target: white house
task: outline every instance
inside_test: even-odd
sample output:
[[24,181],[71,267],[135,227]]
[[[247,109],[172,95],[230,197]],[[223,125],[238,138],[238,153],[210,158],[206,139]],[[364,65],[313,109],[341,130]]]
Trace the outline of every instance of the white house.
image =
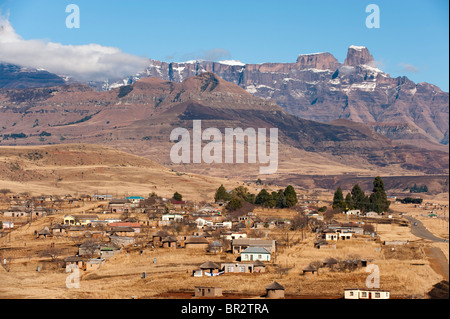
[[352,234],[354,234],[349,232],[345,232],[343,233],[338,233],[340,241],[341,240],[347,240],[352,239]]
[[387,291],[378,290],[366,289],[345,289],[344,292],[344,298],[347,299],[390,299],[390,293]]
[[175,222],[182,222],[183,218],[183,216],[179,214],[164,214],[161,219],[162,221]]
[[261,247],[248,247],[248,248],[242,251],[241,254],[241,261],[258,261],[256,260],[263,261],[270,261],[271,257],[271,253],[266,249]]
[[222,237],[227,240],[232,240],[236,239],[247,238],[247,233],[243,232],[230,232],[232,233],[222,235],[224,236]]
[[2,222],[2,225],[4,229],[10,229],[14,228],[14,222],[10,221],[6,221]]
[[213,222],[211,217],[199,217],[195,220],[195,224],[196,223],[198,228],[201,228],[205,226],[213,226]]
[[361,211],[359,210],[349,210],[345,212],[347,215],[355,215],[357,216],[361,214]]
[[213,225],[215,227],[232,228],[232,222],[230,221],[226,221],[224,222],[218,222]]
[[377,212],[369,211],[371,212],[367,212],[365,215],[365,217],[374,218],[382,218],[382,214],[378,214]]

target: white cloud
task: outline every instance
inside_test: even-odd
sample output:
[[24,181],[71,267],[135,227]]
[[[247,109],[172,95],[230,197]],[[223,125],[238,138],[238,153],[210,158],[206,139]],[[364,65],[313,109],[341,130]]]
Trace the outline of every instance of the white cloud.
[[0,16],[0,62],[10,63],[32,68],[40,68],[59,75],[71,76],[80,80],[95,80],[116,79],[135,74],[148,66],[149,59],[122,52],[120,49],[113,47],[107,47],[96,44],[78,45],[65,45],[58,43],[49,42],[42,40],[25,40],[18,35],[13,28],[7,18]]
[[411,64],[403,63],[399,63],[399,65],[402,69],[402,72],[408,72],[415,73],[419,72],[419,69],[415,66]]

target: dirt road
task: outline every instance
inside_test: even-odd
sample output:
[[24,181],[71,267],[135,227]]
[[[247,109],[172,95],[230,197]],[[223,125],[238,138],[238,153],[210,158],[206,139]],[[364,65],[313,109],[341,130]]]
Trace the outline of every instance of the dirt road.
[[436,236],[426,229],[422,222],[410,216],[404,216],[411,224],[411,230],[412,234],[418,237],[426,239],[435,242],[445,242],[446,240],[442,238]]
[[[425,247],[425,252],[430,262],[431,268],[438,274],[443,276],[445,280],[449,281],[449,263],[445,255],[440,248],[436,247]],[[432,233],[418,220],[410,216],[404,216],[411,224],[411,230],[412,234],[416,236],[433,242],[437,242],[441,243],[443,242],[447,242],[447,240],[436,236]]]

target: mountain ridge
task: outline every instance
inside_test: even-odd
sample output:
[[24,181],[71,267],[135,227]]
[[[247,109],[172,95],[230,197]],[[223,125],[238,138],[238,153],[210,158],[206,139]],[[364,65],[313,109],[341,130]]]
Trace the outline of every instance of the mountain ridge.
[[[222,131],[226,128],[279,128],[280,161],[286,163],[283,172],[289,172],[294,157],[300,157],[304,163],[322,162],[328,165],[342,165],[347,170],[357,167],[362,170],[387,168],[405,173],[409,171],[424,174],[442,173],[448,171],[448,153],[429,151],[411,146],[396,146],[388,138],[376,133],[363,123],[341,122],[337,124],[317,122],[296,117],[287,112],[273,101],[256,97],[237,85],[227,82],[214,73],[203,73],[179,83],[155,78],[142,79],[130,85],[103,92],[97,92],[88,86],[77,84],[48,88],[16,90],[4,90],[0,92],[0,145],[18,145],[72,143],[100,144],[114,147],[155,160],[164,165],[171,166],[169,154],[174,142],[168,140],[172,130],[179,127],[191,129],[193,120],[202,120],[203,127],[214,127]],[[230,165],[223,168],[223,175],[230,172]],[[201,169],[211,169],[208,164]],[[198,169],[195,165],[187,169]]]
[[[341,64],[331,53],[300,54],[295,63],[264,63],[258,64],[226,63],[206,61],[166,62],[151,60],[148,68],[143,72],[126,80],[129,83],[145,77],[155,77],[174,82],[181,82],[188,78],[206,72],[215,73],[225,80],[243,88],[248,92],[258,97],[275,102],[289,113],[302,118],[322,122],[328,122],[338,119],[347,119],[368,124],[395,123],[406,123],[418,132],[410,136],[390,134],[391,138],[402,144],[414,144],[418,133],[427,143],[448,145],[445,134],[448,129],[448,93],[431,84],[423,82],[416,84],[405,76],[393,77],[377,68],[374,58],[366,47],[358,46],[350,46],[345,61]],[[116,87],[123,84],[118,82],[112,85]]]

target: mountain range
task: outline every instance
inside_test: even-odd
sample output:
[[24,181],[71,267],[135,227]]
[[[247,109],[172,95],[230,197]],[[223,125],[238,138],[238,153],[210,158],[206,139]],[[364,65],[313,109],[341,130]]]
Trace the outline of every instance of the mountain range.
[[[430,83],[414,83],[405,76],[393,78],[376,67],[376,61],[367,48],[362,46],[349,46],[345,61],[341,63],[330,53],[299,54],[295,63],[277,63],[245,64],[235,60],[221,61],[217,62],[198,60],[182,62],[166,62],[150,60],[147,69],[137,74],[118,81],[97,82],[92,81],[87,84],[99,91],[126,86],[146,77],[155,77],[168,81],[181,83],[188,78],[207,72],[213,73],[227,81],[237,85],[253,95],[276,103],[288,113],[304,119],[327,123],[339,119],[344,119],[366,124],[375,131],[389,138],[397,144],[420,145],[427,148],[448,151],[449,109],[449,95]],[[0,89],[44,87],[73,83],[73,78],[55,75],[43,70],[34,70],[8,64],[0,64]]]
[[191,131],[193,120],[201,120],[203,128],[217,128],[223,133],[225,128],[279,128],[279,163],[278,175],[307,174],[338,174],[349,173],[370,175],[380,171],[386,174],[448,174],[448,152],[429,150],[410,145],[395,145],[389,138],[377,133],[365,124],[342,119],[326,123],[303,119],[288,113],[273,100],[259,98],[237,85],[226,81],[214,73],[205,72],[189,78],[179,83],[151,77],[141,79],[132,84],[100,92],[84,84],[74,84],[59,86],[23,89],[4,89],[0,91],[0,145],[38,145],[70,143],[98,144],[115,147],[124,151],[149,158],[173,169],[220,176],[234,177],[257,176],[259,164],[184,164],[176,165],[171,162],[170,151],[175,142],[169,138],[173,129],[182,127]]
[[366,47],[358,46],[350,46],[345,61],[341,64],[331,53],[300,54],[295,63],[277,63],[245,64],[235,60],[214,62],[208,61],[166,62],[151,60],[148,69],[134,76],[109,84],[108,89],[130,84],[139,79],[146,77],[155,77],[174,82],[181,82],[188,78],[206,72],[212,72],[225,80],[241,87],[253,95],[268,100],[274,101],[288,113],[302,118],[322,122],[328,122],[338,119],[345,119],[366,124],[376,131],[388,137],[399,144],[421,145],[446,151],[447,147],[439,148],[439,144],[448,146],[449,113],[449,94],[428,83],[415,83],[404,76],[393,78],[376,67],[376,62]]

